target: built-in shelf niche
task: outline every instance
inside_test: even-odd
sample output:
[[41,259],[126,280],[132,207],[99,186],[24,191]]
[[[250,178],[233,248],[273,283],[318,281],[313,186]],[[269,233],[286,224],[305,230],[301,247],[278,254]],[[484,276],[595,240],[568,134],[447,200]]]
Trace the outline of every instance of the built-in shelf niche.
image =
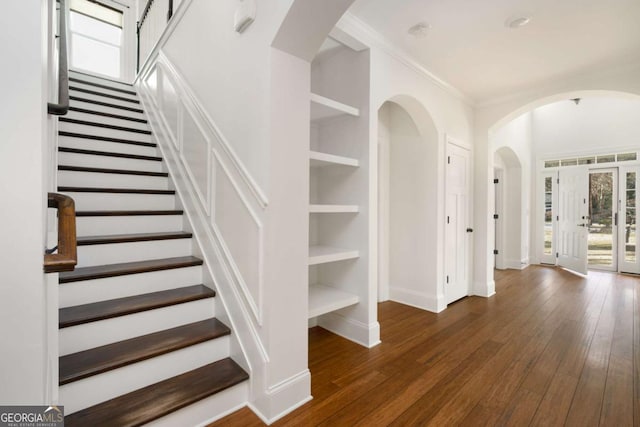
[[[358,336],[368,335],[368,326],[375,322],[375,310],[370,310],[372,288],[369,273],[369,129],[369,52],[353,50],[332,42],[329,49],[323,50],[311,64],[311,91],[309,101],[311,110],[309,160],[310,167],[309,216],[309,311],[310,325],[319,325],[356,341],[363,342]],[[367,330],[356,331],[360,324]]]

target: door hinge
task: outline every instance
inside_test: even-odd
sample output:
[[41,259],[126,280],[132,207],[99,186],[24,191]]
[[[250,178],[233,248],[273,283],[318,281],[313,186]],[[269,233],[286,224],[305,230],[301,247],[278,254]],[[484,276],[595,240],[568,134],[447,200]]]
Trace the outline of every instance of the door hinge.
[[559,258],[559,254],[560,253],[556,252],[556,258]]
[[493,218],[497,220],[498,218],[499,220],[499,215],[498,214],[494,214],[493,217]]
[[450,218],[451,217],[447,216],[447,224],[451,223],[450,222]]
[[449,277],[447,274],[446,278],[446,282],[448,285],[449,281]]
[[559,215],[555,218],[557,218],[557,221],[559,221]]
[[451,160],[450,156],[447,156],[447,163],[450,164],[451,163],[450,160]]
[[559,184],[559,178],[557,178],[557,184]]
[[499,179],[495,178],[493,181],[494,184],[498,184],[499,183]]
[[498,255],[499,253],[500,252],[496,249],[494,249],[493,252],[494,255]]

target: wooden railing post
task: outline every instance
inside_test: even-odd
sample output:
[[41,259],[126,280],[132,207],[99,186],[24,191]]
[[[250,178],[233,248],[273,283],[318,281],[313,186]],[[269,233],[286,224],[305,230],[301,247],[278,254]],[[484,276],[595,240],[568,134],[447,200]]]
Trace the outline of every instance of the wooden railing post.
[[44,259],[44,269],[45,273],[68,271],[74,270],[77,263],[77,248],[75,206],[73,199],[67,196],[56,193],[48,193],[48,207],[57,209],[58,221],[58,251],[54,254],[45,254]]

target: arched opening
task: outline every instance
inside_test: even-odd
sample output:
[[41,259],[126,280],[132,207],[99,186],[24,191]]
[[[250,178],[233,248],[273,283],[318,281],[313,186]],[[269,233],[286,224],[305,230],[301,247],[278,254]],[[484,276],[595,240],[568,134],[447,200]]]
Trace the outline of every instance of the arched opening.
[[527,225],[523,220],[523,215],[526,211],[525,205],[526,201],[523,196],[526,192],[523,188],[524,183],[521,163],[513,149],[507,146],[502,146],[494,151],[494,166],[495,212],[494,216],[495,222],[495,269],[520,268],[523,257],[523,234],[528,229]]
[[379,243],[378,281],[379,301],[391,300],[432,311],[442,310],[442,292],[438,287],[438,272],[442,270],[442,256],[438,239],[438,222],[437,201],[439,192],[438,171],[438,133],[430,114],[414,99],[408,96],[397,96],[384,103],[378,111],[379,217],[378,221]]
[[[617,114],[613,111],[631,111],[630,104],[640,105],[636,94],[615,91],[587,90],[561,93],[528,103],[497,120],[488,129],[488,174],[495,179],[497,174],[504,174],[504,181],[488,192],[488,211],[487,255],[497,250],[494,267],[499,268],[517,268],[526,266],[530,259],[532,263],[556,264],[557,258],[562,256],[557,210],[559,194],[562,190],[559,177],[572,166],[584,169],[585,180],[590,186],[596,172],[613,182],[619,184],[617,191],[627,184],[622,178],[631,179],[629,174],[631,163],[621,163],[616,156],[636,159],[639,148],[632,125],[637,114]],[[615,225],[620,214],[612,202],[613,207],[604,220],[595,225],[606,231],[611,229],[601,224],[614,224],[613,237],[608,243],[608,250],[614,252],[613,256],[607,252],[607,259],[612,265],[609,269],[628,272],[632,268],[629,263],[621,269],[625,257],[635,261],[636,246],[628,242],[627,233],[615,239]],[[589,188],[585,186],[585,211],[580,218],[586,218],[585,242],[590,246],[583,252],[589,256],[592,244],[589,226],[591,204]],[[509,188],[513,192],[519,191],[518,204],[507,201]],[[501,207],[505,210],[498,220],[493,220],[494,209]],[[516,171],[520,174],[520,190],[511,185],[518,180]],[[593,260],[589,259],[588,268],[602,268],[591,265]],[[517,220],[513,223],[509,218],[517,215]],[[618,251],[618,261],[616,261],[616,247]],[[619,192],[619,202],[623,199]],[[629,229],[635,224],[627,225]]]

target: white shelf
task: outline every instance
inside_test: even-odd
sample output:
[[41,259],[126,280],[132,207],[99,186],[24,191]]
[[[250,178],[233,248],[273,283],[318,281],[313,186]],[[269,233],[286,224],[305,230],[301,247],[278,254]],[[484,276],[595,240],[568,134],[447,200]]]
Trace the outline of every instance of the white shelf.
[[359,257],[359,251],[325,246],[310,246],[309,251],[309,265],[314,265],[327,263],[345,260],[354,259]]
[[329,286],[321,285],[311,285],[309,288],[309,303],[309,312],[308,317],[311,318],[330,312],[356,304],[359,302],[359,297],[355,295],[337,289]]
[[359,205],[336,205],[314,204],[310,204],[310,213],[355,213],[359,212]]
[[356,117],[359,116],[359,109],[319,95],[312,93],[310,94],[311,108],[311,121],[316,121],[335,117],[343,115],[348,115]]
[[335,165],[348,166],[355,167],[359,167],[359,160],[347,157],[334,155],[315,151],[310,151],[310,167],[321,167]]

